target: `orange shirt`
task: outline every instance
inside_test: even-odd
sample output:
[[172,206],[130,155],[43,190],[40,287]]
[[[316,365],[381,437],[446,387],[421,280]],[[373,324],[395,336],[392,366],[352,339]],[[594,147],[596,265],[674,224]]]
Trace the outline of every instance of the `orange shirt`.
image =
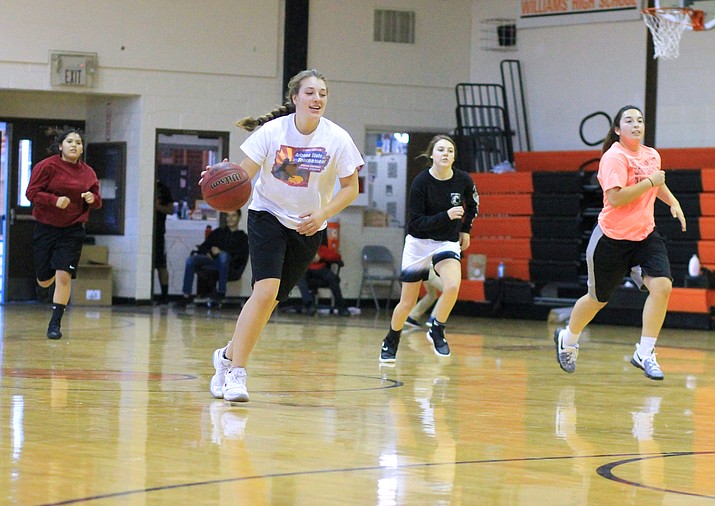
[[660,170],[661,160],[659,153],[653,148],[641,145],[637,152],[630,151],[616,141],[602,157],[599,164],[598,179],[603,191],[603,208],[598,217],[598,222],[604,234],[611,239],[638,241],[645,239],[653,230],[655,226],[654,213],[654,202],[658,193],[658,187],[654,187],[629,204],[617,208],[610,205],[606,195],[607,190],[618,187],[623,188],[637,183]]

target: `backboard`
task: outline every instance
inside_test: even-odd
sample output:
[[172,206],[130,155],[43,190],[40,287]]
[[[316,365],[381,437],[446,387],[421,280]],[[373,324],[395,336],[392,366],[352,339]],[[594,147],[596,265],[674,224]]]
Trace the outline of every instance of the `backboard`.
[[[710,30],[715,28],[715,0],[655,0],[653,6],[661,8],[674,7],[688,8],[703,11],[704,13],[704,30]],[[648,1],[643,0],[644,7],[647,7]],[[686,27],[686,29],[692,30],[692,27]]]

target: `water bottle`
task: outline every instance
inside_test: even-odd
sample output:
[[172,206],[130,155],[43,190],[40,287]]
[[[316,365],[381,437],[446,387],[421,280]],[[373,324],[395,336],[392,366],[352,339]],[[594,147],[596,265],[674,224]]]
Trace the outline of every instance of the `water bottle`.
[[181,204],[181,219],[188,219],[188,204],[186,200],[183,200]]
[[693,255],[689,261],[688,268],[688,273],[691,277],[695,277],[701,275],[701,265],[697,254],[693,254]]
[[504,262],[502,261],[500,261],[498,265],[497,272],[497,277],[499,278],[503,278],[505,274],[505,269]]

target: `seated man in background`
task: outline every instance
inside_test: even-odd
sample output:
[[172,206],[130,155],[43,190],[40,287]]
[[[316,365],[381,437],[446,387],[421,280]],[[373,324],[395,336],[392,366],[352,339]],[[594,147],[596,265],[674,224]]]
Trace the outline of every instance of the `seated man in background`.
[[186,261],[183,286],[183,297],[179,304],[185,305],[192,300],[192,289],[194,278],[198,271],[205,270],[215,270],[218,274],[218,278],[215,297],[219,303],[225,298],[229,277],[239,278],[246,266],[249,254],[248,237],[246,233],[238,228],[241,215],[240,210],[225,213],[225,226],[221,226],[210,233],[204,242],[199,245],[196,253],[189,256]]
[[343,264],[340,253],[336,249],[330,248],[327,244],[327,237],[323,231],[323,242],[319,247],[318,251],[313,261],[310,265],[305,275],[301,278],[297,284],[300,290],[303,306],[302,312],[309,315],[315,315],[317,311],[317,302],[311,288],[316,286],[329,288],[333,295],[335,303],[335,309],[339,315],[345,316],[350,314],[344,301],[340,285],[340,278],[331,267],[332,264],[338,264],[341,268]]

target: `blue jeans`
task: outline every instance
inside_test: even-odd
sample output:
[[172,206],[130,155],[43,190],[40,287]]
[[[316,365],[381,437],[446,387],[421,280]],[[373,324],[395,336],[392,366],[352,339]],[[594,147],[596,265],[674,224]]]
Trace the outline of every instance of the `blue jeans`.
[[212,258],[207,255],[199,254],[191,255],[186,259],[183,287],[183,293],[186,295],[191,295],[195,273],[199,270],[212,270],[218,272],[218,281],[217,292],[224,294],[226,293],[228,277],[231,259],[229,254],[225,252],[221,252],[216,258]]

